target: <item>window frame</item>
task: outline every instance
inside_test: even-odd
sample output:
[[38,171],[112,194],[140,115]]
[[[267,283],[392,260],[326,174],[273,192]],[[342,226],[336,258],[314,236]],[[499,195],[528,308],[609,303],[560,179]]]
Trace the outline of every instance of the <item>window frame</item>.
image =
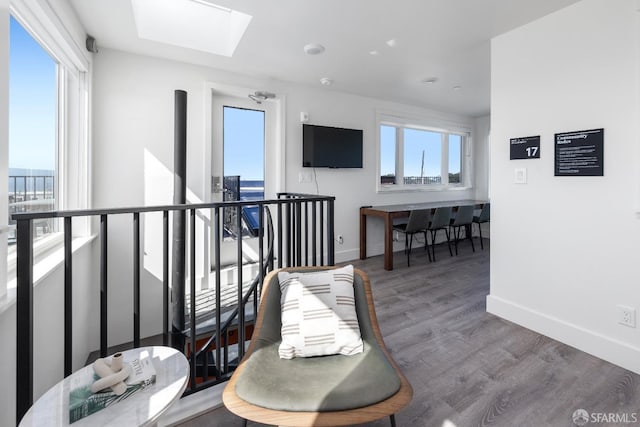
[[[78,39],[77,29],[64,23],[59,11],[54,11],[47,2],[38,2],[10,0],[8,14],[16,20],[52,58],[56,63],[57,78],[56,83],[58,107],[56,113],[56,177],[55,181],[56,201],[56,209],[88,208],[90,204],[90,182],[91,154],[90,135],[91,69],[92,55],[81,48]],[[63,232],[52,232],[40,241],[34,242],[34,265],[43,261],[63,245]],[[0,296],[6,292],[15,274],[15,250],[9,247],[7,239],[3,238],[0,243],[3,247],[0,254],[4,253],[2,263],[6,262],[6,280],[0,280]],[[90,222],[85,220],[74,221],[73,238],[84,237],[90,234]],[[0,140],[0,152],[8,153],[8,140]],[[3,210],[8,208],[7,203],[0,205]],[[9,29],[7,21],[7,37]]]
[[[376,125],[376,193],[396,192],[458,191],[471,189],[473,185],[472,161],[472,137],[471,126],[456,122],[435,118],[421,117],[389,112],[377,112]],[[441,133],[441,163],[440,167],[441,183],[437,184],[404,184],[404,134],[406,129]],[[382,170],[381,163],[381,126],[387,126],[395,128],[396,141],[395,160],[395,184],[381,184],[381,177]],[[449,183],[449,135],[459,135],[461,139],[460,160],[460,183]]]

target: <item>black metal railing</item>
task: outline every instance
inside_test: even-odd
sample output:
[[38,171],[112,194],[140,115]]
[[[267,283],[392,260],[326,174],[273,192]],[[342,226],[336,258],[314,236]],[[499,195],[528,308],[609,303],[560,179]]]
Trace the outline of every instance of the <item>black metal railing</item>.
[[[14,229],[15,222],[11,219],[13,214],[25,212],[46,211],[54,210],[56,205],[55,201],[56,195],[55,180],[55,176],[49,175],[10,175],[8,178],[9,225],[11,226],[8,236],[8,240],[9,244],[14,244],[16,240],[16,232]],[[35,223],[34,237],[38,238],[52,232],[57,231],[56,222],[52,219],[41,219]]]
[[[133,225],[133,302],[132,347],[139,347],[141,340],[140,331],[141,315],[140,292],[141,284],[140,215],[148,213],[162,213],[163,257],[163,309],[162,345],[171,345],[186,353],[191,363],[191,376],[187,394],[226,380],[243,355],[248,325],[255,319],[262,282],[268,270],[283,267],[307,265],[334,265],[334,197],[280,192],[277,199],[126,208],[19,213],[12,216],[17,225],[17,338],[16,389],[16,421],[20,421],[33,402],[33,354],[34,348],[33,317],[33,225],[35,221],[52,218],[64,218],[64,360],[63,373],[65,377],[72,373],[72,329],[73,325],[72,304],[72,219],[76,217],[99,217],[100,254],[99,259],[100,285],[100,356],[105,357],[109,352],[108,331],[109,306],[107,296],[109,288],[107,242],[109,218],[118,215],[132,216]],[[242,209],[256,208],[257,235],[258,247],[258,273],[247,281],[243,276],[243,238],[238,236],[236,242],[236,287],[237,303],[223,311],[221,277],[221,250],[224,237],[222,212],[226,209],[235,209],[238,229],[250,226],[243,221]],[[169,216],[183,211],[188,218],[189,248],[189,294],[188,327],[182,327],[183,341],[170,340],[170,328],[187,324],[186,319],[170,319],[169,286]],[[198,251],[196,244],[196,219],[198,211],[211,211],[210,232],[214,247],[213,274],[215,278],[215,309],[213,327],[198,328],[199,318],[196,307],[196,258]],[[235,340],[235,359],[229,356],[230,334],[235,332],[237,336]],[[185,314],[185,294],[172,304],[181,304]],[[248,317],[245,308],[250,302],[253,309]]]

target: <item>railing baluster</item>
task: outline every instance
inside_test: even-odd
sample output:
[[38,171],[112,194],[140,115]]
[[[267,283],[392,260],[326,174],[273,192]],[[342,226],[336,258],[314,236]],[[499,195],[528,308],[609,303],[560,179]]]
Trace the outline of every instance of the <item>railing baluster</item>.
[[320,255],[320,265],[324,265],[324,204],[321,200],[320,205],[320,216],[319,220],[320,230],[319,229],[320,245],[319,249]]
[[245,308],[242,301],[244,295],[243,291],[242,250],[242,206],[236,206],[236,224],[238,232],[237,237],[237,295],[239,308],[238,317],[238,363],[244,355],[245,325]]
[[264,247],[263,249],[264,241],[264,208],[269,209],[264,204],[260,204],[258,211],[258,243],[259,247],[258,251],[259,263],[259,284],[261,285],[256,288],[258,291],[256,297],[254,297],[254,322],[257,317],[257,312],[258,300],[257,296],[261,294],[262,284],[264,280],[264,276],[265,272],[263,268],[264,258]]
[[296,253],[295,266],[302,266],[302,251],[301,236],[302,238],[301,203],[296,201],[295,206],[295,241]]
[[108,306],[107,291],[108,285],[107,281],[108,277],[108,265],[107,261],[108,255],[107,233],[108,229],[107,224],[107,214],[102,214],[100,217],[100,241],[101,245],[100,258],[100,353],[103,358],[107,356],[108,346],[107,330],[108,310]]
[[309,221],[308,202],[304,202],[304,223],[305,227],[304,250],[304,265],[307,266],[309,265],[308,242],[309,228]]
[[277,256],[278,260],[278,268],[283,268],[283,213],[282,205],[280,202],[277,206],[277,238],[278,254]]
[[221,296],[221,269],[220,264],[221,260],[220,253],[221,245],[220,220],[220,208],[217,206],[214,210],[214,234],[215,256],[215,277],[216,321],[216,337],[215,348],[216,378],[219,378],[223,374],[221,355]]
[[16,362],[16,387],[16,421],[19,422],[31,406],[33,402],[33,281],[33,224],[31,219],[17,221],[17,281],[16,304],[17,315],[16,320],[16,337],[17,341]]
[[293,221],[292,214],[292,205],[289,203],[287,203],[286,208],[287,213],[286,220],[286,234],[287,252],[286,267],[289,267],[293,265],[292,260],[293,249],[292,240]]
[[134,212],[133,217],[133,271],[133,319],[134,327],[133,325],[134,348],[140,347],[140,212]]
[[195,383],[197,364],[196,353],[197,355],[196,340],[196,274],[195,251],[196,246],[195,241],[196,209],[190,209],[190,332],[191,354],[191,366],[190,381],[191,387],[195,387]]
[[66,377],[72,373],[72,362],[73,348],[72,337],[73,333],[72,320],[73,316],[72,293],[72,217],[65,217],[64,220],[64,376]]
[[163,214],[163,271],[162,275],[163,287],[163,346],[169,346],[169,315],[168,317],[169,309],[169,211],[164,209]]
[[328,248],[327,261],[328,265],[332,266],[335,265],[335,248],[334,225],[334,204],[333,200],[327,200],[327,242]]
[[317,243],[316,238],[317,218],[316,214],[317,208],[317,202],[313,200],[312,205],[312,231],[311,235],[312,241],[311,245],[312,247],[312,265],[315,266],[317,265],[316,248]]

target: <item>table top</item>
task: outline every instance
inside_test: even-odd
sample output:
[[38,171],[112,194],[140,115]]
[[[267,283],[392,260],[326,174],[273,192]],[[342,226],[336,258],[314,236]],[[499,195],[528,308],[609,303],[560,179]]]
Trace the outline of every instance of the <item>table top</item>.
[[432,209],[440,207],[452,207],[470,205],[479,205],[489,202],[486,200],[472,200],[466,199],[464,200],[441,201],[435,202],[428,202],[418,203],[402,204],[378,206],[373,206],[367,208],[369,209],[382,212],[398,212],[425,209]]
[[[189,365],[185,355],[170,347],[156,346],[152,347],[143,347],[122,352],[124,362],[140,358],[150,357],[156,372],[156,382],[124,399],[73,423],[73,427],[100,426],[146,426],[154,423],[161,414],[180,398],[186,387],[189,377]],[[88,365],[56,384],[38,399],[25,415],[19,425],[20,427],[43,426],[69,426],[69,392],[80,385],[77,379],[86,377],[89,369],[93,373],[93,365]]]

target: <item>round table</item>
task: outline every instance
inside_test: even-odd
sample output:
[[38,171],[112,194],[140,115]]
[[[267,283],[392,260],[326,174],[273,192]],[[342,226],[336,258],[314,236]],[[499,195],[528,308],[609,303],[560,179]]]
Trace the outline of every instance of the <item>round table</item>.
[[[151,426],[165,410],[181,397],[187,385],[189,377],[189,365],[187,359],[181,352],[169,347],[155,346],[134,349],[121,352],[125,362],[139,358],[150,357],[156,372],[156,382],[122,400],[73,423],[73,427],[100,426]],[[88,365],[56,384],[38,399],[25,415],[19,425],[20,427],[43,426],[69,426],[69,391],[83,385],[93,372],[93,365]]]

